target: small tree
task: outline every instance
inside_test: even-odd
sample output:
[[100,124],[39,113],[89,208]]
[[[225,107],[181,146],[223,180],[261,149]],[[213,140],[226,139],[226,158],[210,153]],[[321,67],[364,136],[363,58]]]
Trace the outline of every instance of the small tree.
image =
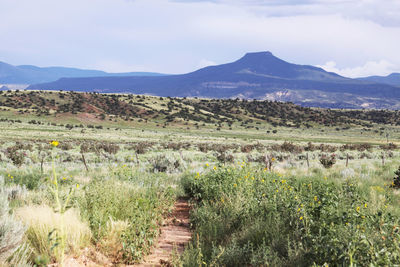
[[323,154],[320,158],[320,163],[326,168],[331,168],[336,162],[336,155],[334,154],[332,154],[329,156],[325,154]]

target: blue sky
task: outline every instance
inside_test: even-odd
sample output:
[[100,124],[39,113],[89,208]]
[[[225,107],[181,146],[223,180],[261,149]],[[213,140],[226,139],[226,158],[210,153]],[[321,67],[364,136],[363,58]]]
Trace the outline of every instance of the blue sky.
[[67,0],[0,0],[0,60],[14,65],[27,64],[42,66],[65,66],[98,69],[114,72],[141,71],[153,71],[167,73],[185,73],[207,65],[224,63],[236,60],[249,51],[269,51],[287,61],[302,64],[318,65],[346,76],[355,77],[371,75],[386,75],[392,72],[400,72],[400,0],[234,0]]

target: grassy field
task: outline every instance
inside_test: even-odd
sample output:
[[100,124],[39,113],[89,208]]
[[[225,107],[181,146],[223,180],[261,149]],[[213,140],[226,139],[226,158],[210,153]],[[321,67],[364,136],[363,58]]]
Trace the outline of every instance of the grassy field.
[[[0,261],[6,266],[44,266],[50,264],[66,265],[73,260],[81,264],[85,259],[95,266],[125,265],[140,262],[156,243],[160,228],[167,215],[171,213],[174,202],[180,196],[190,197],[193,239],[181,257],[175,257],[170,264],[178,266],[281,266],[394,265],[400,262],[399,247],[400,199],[397,187],[400,186],[400,173],[394,174],[400,168],[400,127],[395,122],[382,124],[357,114],[327,126],[311,119],[297,127],[276,124],[280,115],[270,120],[257,119],[257,112],[253,113],[252,121],[244,125],[245,110],[233,119],[224,122],[225,113],[219,111],[218,119],[210,122],[204,114],[202,120],[184,119],[184,112],[198,112],[197,99],[181,102],[164,98],[147,96],[125,111],[144,113],[142,109],[132,109],[140,103],[150,112],[145,116],[126,116],[113,111],[100,96],[90,102],[103,103],[103,112],[94,103],[90,110],[77,110],[76,114],[49,108],[55,106],[66,108],[68,93],[45,93],[41,97],[48,100],[38,113],[36,107],[24,105],[26,92],[0,94],[0,184],[0,227]],[[16,97],[21,101],[12,104],[8,100]],[[169,106],[172,111],[168,113],[159,112]],[[127,96],[119,96],[128,103],[132,99]],[[201,114],[211,113],[205,106]],[[178,113],[171,122],[170,113]],[[316,111],[323,115],[331,111]],[[384,117],[393,119],[390,112]]]

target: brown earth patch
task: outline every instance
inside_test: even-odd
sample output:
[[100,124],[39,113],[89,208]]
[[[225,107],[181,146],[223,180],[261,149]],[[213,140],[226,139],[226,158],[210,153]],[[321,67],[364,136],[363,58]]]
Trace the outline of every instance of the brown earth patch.
[[170,262],[173,253],[178,253],[179,255],[183,253],[185,245],[191,240],[191,236],[189,216],[190,208],[187,198],[179,198],[174,206],[174,211],[161,228],[161,234],[158,239],[157,243],[150,254],[146,257],[142,263],[134,265],[138,267],[165,266],[172,266]]

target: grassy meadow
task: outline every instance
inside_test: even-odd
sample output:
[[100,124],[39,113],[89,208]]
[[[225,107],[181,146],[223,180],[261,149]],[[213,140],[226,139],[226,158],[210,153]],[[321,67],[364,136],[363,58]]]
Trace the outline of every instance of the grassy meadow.
[[[176,266],[392,266],[400,263],[400,208],[400,172],[396,173],[400,166],[400,129],[395,112],[375,112],[330,111],[298,108],[291,104],[264,103],[250,104],[197,99],[176,99],[134,96],[81,95],[88,101],[75,108],[73,100],[79,99],[79,93],[57,92],[2,92],[0,99],[0,266],[66,266],[88,262],[94,266],[121,266],[140,263],[156,244],[160,228],[172,210],[175,200],[182,196],[189,197],[192,209],[190,215],[193,236],[183,255],[174,257],[169,264]],[[263,106],[276,105],[271,110],[281,109],[276,115]],[[111,109],[116,102],[122,109]]]

